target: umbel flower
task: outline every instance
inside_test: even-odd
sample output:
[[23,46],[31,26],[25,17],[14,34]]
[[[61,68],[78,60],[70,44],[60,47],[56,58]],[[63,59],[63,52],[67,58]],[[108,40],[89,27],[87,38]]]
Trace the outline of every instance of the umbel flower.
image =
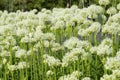
[[72,73],[64,76],[62,76],[57,80],[79,80],[79,78],[82,74],[82,72],[78,71],[73,71]]
[[62,67],[67,67],[69,64],[74,62],[78,60],[80,58],[77,56],[81,56],[82,59],[86,58],[87,54],[84,49],[80,48],[75,48],[73,49],[69,52],[64,55],[62,61]]
[[120,3],[117,5],[117,9],[120,10]]
[[117,13],[117,11],[115,7],[111,7],[107,10],[107,14],[108,14],[112,15]]
[[81,80],[91,80],[91,78],[89,77],[85,77]]
[[103,40],[99,46],[90,47],[92,48],[90,49],[91,53],[97,53],[97,55],[104,56],[102,55],[107,55],[107,56],[111,54],[113,51],[112,44],[112,40],[108,38],[107,38]]
[[108,57],[105,65],[104,65],[106,69],[113,70],[120,69],[120,51],[117,52],[115,57]]
[[106,6],[106,5],[110,4],[110,1],[108,0],[99,0],[99,4],[102,5]]
[[43,57],[44,62],[43,60],[43,62],[48,64],[48,66],[53,67],[59,66],[61,63],[59,59],[55,59],[53,56],[49,56],[48,54],[44,54]]

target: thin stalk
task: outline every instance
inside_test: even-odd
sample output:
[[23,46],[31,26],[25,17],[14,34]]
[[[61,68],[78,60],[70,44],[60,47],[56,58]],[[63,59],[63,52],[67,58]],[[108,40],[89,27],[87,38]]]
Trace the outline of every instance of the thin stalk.
[[94,33],[94,34],[94,44],[96,47],[97,43],[96,37],[97,37],[96,33]]

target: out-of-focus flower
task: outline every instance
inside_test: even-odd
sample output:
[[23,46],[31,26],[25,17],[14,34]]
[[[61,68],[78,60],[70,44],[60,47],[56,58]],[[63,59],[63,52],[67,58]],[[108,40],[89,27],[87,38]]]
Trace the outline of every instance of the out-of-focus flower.
[[24,57],[25,57],[27,53],[26,50],[22,49],[21,49],[17,51],[16,50],[15,57],[19,58]]
[[102,5],[106,6],[106,5],[110,4],[110,1],[108,0],[99,0],[99,4]]
[[120,10],[120,3],[117,5],[117,9]]
[[43,57],[44,62],[43,60],[43,62],[48,64],[48,66],[54,67],[55,66],[59,66],[61,63],[59,59],[56,59],[52,56],[47,55],[49,54],[44,54]]
[[26,62],[19,62],[17,66],[16,64],[16,68],[19,69],[29,68],[29,64]]
[[112,15],[117,13],[117,11],[115,7],[111,7],[107,10],[107,14],[108,14]]

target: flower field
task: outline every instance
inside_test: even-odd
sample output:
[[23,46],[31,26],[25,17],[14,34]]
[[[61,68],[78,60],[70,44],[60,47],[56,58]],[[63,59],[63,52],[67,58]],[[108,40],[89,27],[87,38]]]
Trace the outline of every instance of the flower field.
[[19,11],[15,12],[0,11],[0,80],[120,80],[120,3],[116,5],[116,7],[112,6],[108,7],[107,5],[110,4],[109,0],[99,0],[99,4],[97,5],[94,4],[87,7],[81,9],[74,5],[70,8],[53,8],[52,10],[42,9],[39,13],[36,9],[26,12]]

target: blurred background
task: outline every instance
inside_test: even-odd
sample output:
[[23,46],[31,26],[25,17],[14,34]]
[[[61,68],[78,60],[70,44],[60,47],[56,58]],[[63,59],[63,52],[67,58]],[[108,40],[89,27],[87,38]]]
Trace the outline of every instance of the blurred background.
[[[77,5],[79,8],[86,7],[92,4],[98,4],[98,1],[100,0],[0,0],[0,10],[6,10],[11,12],[12,11],[20,10],[24,11],[28,11],[34,9],[41,10],[43,8],[50,9],[54,8],[58,8],[63,7],[61,8],[71,7],[73,5]],[[113,5],[113,6],[120,2],[120,0],[110,0],[111,2],[110,6],[111,5]]]

